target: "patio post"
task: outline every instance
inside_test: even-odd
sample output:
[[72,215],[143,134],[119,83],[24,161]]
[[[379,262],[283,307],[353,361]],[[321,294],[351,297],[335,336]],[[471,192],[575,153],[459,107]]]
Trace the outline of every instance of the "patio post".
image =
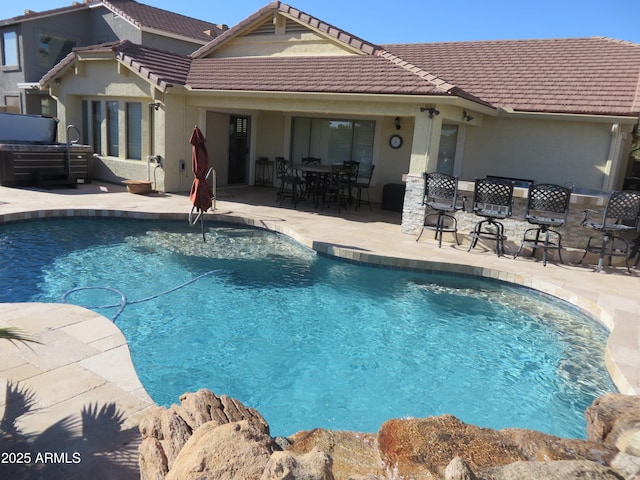
[[422,203],[424,188],[423,172],[434,170],[437,159],[438,146],[442,121],[439,117],[430,118],[426,112],[416,115],[409,170],[405,177],[405,194],[402,215],[401,232],[409,234],[416,234],[422,226],[424,218],[425,207]]

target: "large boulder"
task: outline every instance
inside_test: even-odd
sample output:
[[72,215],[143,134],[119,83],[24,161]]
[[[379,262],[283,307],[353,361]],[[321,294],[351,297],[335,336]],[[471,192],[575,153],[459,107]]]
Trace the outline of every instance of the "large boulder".
[[299,432],[291,437],[292,445],[286,448],[286,452],[296,455],[305,455],[315,450],[326,454],[332,461],[332,472],[336,480],[341,479],[364,478],[371,480],[386,478],[376,441],[376,436],[372,434],[316,429],[309,431]]
[[587,438],[591,440],[600,441],[616,446],[619,450],[632,455],[640,456],[640,396],[633,396],[614,393],[610,393],[597,398],[585,412],[587,423]]
[[444,478],[446,468],[454,458],[459,457],[465,460],[472,471],[476,472],[489,467],[506,465],[521,461],[583,460],[607,464],[615,458],[617,450],[599,443],[568,439],[564,439],[534,431],[517,429],[494,430],[467,424],[450,415],[419,419],[396,419],[385,422],[378,433],[378,441],[381,457],[388,471],[393,471],[401,478]]
[[214,422],[208,422],[198,428],[184,446],[180,452],[168,474],[165,480],[189,480],[214,479],[237,480],[260,480],[273,451],[277,448],[270,436],[250,422],[244,421],[218,425]]
[[596,463],[582,460],[570,461],[560,461],[538,462],[537,461],[519,462],[499,467],[494,467],[486,470],[478,474],[478,480],[592,480],[624,480],[624,477],[615,472],[612,468],[600,465]]
[[305,454],[296,454],[292,452],[277,451],[273,453],[262,475],[261,480],[292,480],[296,479],[313,480],[335,480],[332,470],[332,460],[330,456],[316,448]]
[[215,426],[246,420],[268,436],[269,428],[264,418],[255,410],[246,407],[240,402],[227,396],[218,396],[205,388],[194,393],[185,393],[180,397],[181,405],[173,405],[169,408],[161,407],[154,407],[149,410],[139,424],[139,428],[142,438],[139,450],[139,464],[141,480],[160,480],[171,470],[179,453],[195,431],[204,424],[210,423]]

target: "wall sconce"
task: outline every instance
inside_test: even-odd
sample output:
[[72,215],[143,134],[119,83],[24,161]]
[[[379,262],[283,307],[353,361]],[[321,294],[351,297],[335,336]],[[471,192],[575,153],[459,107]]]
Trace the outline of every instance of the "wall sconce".
[[465,109],[465,111],[463,111],[463,115],[462,116],[465,121],[470,122],[474,117],[468,114]]
[[438,110],[434,107],[420,107],[420,111],[423,112],[427,111],[429,114],[429,118],[432,118],[440,114],[440,111]]
[[394,121],[395,127],[398,130],[402,129],[401,128],[401,121],[400,117],[395,117]]
[[149,103],[149,106],[154,108],[157,112],[159,110],[162,104],[158,101],[154,101],[156,102]]

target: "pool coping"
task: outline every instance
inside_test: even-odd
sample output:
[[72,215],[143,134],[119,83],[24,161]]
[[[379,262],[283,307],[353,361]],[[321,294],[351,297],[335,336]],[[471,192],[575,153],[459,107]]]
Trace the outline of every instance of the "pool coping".
[[[351,261],[391,268],[411,269],[491,278],[531,288],[564,300],[590,313],[610,330],[604,361],[615,384],[621,393],[636,394],[640,392],[640,306],[637,293],[640,289],[640,277],[635,270],[630,276],[619,269],[611,272],[595,273],[591,268],[550,264],[545,268],[539,262],[521,259],[498,258],[490,252],[466,253],[466,246],[437,249],[437,242],[428,241],[416,243],[414,237],[400,233],[400,226],[375,220],[365,222],[357,218],[352,222],[343,216],[320,218],[317,212],[305,212],[272,205],[252,205],[218,200],[216,212],[206,214],[207,220],[237,223],[279,232],[320,253]],[[63,369],[69,365],[78,365],[101,378],[98,386],[76,385],[77,391],[62,400],[58,399],[48,407],[59,413],[67,405],[77,407],[83,397],[92,398],[103,385],[115,388],[123,395],[119,400],[126,425],[135,425],[144,411],[154,405],[138,379],[123,334],[109,319],[79,307],[54,304],[56,316],[51,314],[51,304],[0,304],[1,324],[15,325],[28,330],[34,325],[39,326],[37,332],[60,336],[85,343],[92,348],[85,358],[71,360],[64,365],[49,370]],[[24,202],[13,202],[10,209],[0,201],[0,223],[58,217],[107,217],[114,218],[187,220],[189,200],[183,195],[164,195],[160,198],[136,197],[129,194],[111,193],[114,202],[106,201],[104,196],[95,205],[77,206],[77,198],[66,199],[70,204],[57,209],[45,200],[53,198],[45,194],[41,202],[50,208],[37,207]],[[0,355],[17,355],[22,363],[3,369],[0,375],[8,380],[26,382],[42,374],[42,381],[50,374],[41,363],[37,368],[26,359],[30,349],[19,344],[0,345]],[[114,361],[119,362],[118,377],[114,378],[110,368]],[[54,319],[58,315],[73,319],[71,323]],[[37,347],[43,356],[47,355],[46,345]],[[41,422],[24,426],[33,429],[41,426]],[[43,413],[48,406],[42,401]],[[0,187],[0,199],[4,187]]]

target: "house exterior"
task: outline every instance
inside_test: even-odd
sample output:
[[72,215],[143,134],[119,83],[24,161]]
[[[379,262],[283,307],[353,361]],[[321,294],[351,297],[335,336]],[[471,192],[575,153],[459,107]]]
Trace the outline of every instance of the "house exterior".
[[213,24],[138,3],[131,0],[85,0],[66,7],[40,12],[26,10],[24,15],[0,21],[0,46],[2,50],[2,63],[0,71],[0,110],[18,113],[56,115],[56,103],[43,91],[38,88],[38,81],[54,66],[76,47],[127,39],[133,42],[180,53],[190,53],[223,32],[226,26]]
[[[70,123],[82,125],[99,158],[96,175],[105,180],[148,179],[152,169],[158,190],[186,191],[191,185],[189,136],[195,124],[204,132],[219,185],[255,184],[257,158],[283,156],[295,161],[304,156],[321,157],[324,164],[359,160],[363,176],[375,164],[371,191],[373,199],[382,200],[387,186],[401,185],[404,190],[403,232],[414,233],[423,221],[423,171],[451,172],[467,183],[487,175],[573,185],[578,189],[600,191],[620,188],[634,166],[628,154],[640,113],[640,45],[606,38],[465,42],[381,45],[368,42],[282,2],[272,2],[187,56],[130,41],[120,41],[76,49],[40,79],[40,86],[57,100],[61,128]],[[160,170],[152,163],[158,155],[162,160]]]

